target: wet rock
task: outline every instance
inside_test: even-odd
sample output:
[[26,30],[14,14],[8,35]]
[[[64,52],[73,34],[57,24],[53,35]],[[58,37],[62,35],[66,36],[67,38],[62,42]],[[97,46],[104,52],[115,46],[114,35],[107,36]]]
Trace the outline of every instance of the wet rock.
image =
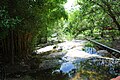
[[65,53],[63,52],[54,52],[56,53],[52,53],[48,56],[51,57],[61,57],[65,55]]
[[42,70],[51,69],[60,65],[61,63],[62,62],[58,60],[60,59],[55,59],[53,60],[47,60],[43,61],[40,65],[39,63],[39,69]]
[[57,74],[62,74],[62,71],[60,70],[55,70],[51,73],[54,74],[56,75]]
[[61,58],[67,53],[63,52],[55,52],[53,53],[52,53],[48,55],[45,55],[41,58],[50,59],[60,59],[61,61]]
[[97,51],[97,54],[103,57],[107,57],[111,55],[110,54],[107,50],[101,50]]
[[[77,59],[74,59],[74,58],[89,58],[89,57],[99,57],[99,55],[96,54],[91,54],[84,51],[80,51],[80,50],[69,50],[64,57],[66,57],[64,59],[68,61],[73,61]],[[73,59],[71,59],[72,57]],[[66,59],[65,59],[66,58]]]
[[33,56],[37,55],[37,52],[36,51],[32,52],[31,56],[32,55]]

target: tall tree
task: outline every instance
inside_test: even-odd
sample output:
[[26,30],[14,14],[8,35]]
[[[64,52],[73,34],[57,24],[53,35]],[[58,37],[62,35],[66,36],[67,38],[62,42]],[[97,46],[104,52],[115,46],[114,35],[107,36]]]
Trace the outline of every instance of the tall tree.
[[[65,2],[65,0],[28,0],[2,0],[0,4],[0,15],[1,19],[0,24],[1,22],[0,31],[1,29],[0,43],[2,44],[0,48],[2,51],[2,56],[5,62],[7,63],[12,62],[10,63],[14,64],[14,62],[18,62],[22,59],[24,60],[29,59],[29,56],[31,52],[32,52],[35,47],[36,42],[43,37],[44,38],[46,38],[47,30],[47,26],[48,28],[50,24],[52,24],[58,20],[65,15],[62,14],[65,14],[63,6],[62,6]],[[40,36],[39,38],[37,37]]]

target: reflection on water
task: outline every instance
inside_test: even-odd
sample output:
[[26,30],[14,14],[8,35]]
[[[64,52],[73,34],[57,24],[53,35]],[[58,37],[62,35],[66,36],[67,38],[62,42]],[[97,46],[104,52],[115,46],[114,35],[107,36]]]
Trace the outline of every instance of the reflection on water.
[[84,51],[91,54],[97,54],[97,52],[95,48],[91,47],[86,47],[85,46]]
[[64,73],[68,73],[76,68],[72,62],[65,62],[67,63],[63,63],[60,68],[60,70]]
[[[72,52],[73,51],[68,51],[68,54],[67,54],[62,58],[63,62],[61,65],[62,66],[55,66],[57,67],[53,69],[41,70],[37,71],[33,73],[33,72],[26,73],[25,75],[18,79],[10,79],[13,80],[110,80],[112,78],[118,76],[116,75],[120,75],[120,60],[111,58],[104,58],[96,57],[84,58],[82,58],[85,56],[83,55],[88,56],[88,54],[92,55],[97,54],[95,49],[90,47],[86,47],[85,49],[84,47],[84,51],[78,50],[76,50]],[[70,55],[73,54],[73,56]],[[80,56],[84,56],[82,57]],[[82,54],[83,53],[85,54]]]
[[[119,74],[115,74],[115,69],[118,70],[120,66],[119,61],[120,63],[120,61],[116,60],[117,61],[112,62],[112,60],[105,60],[96,58],[93,58],[79,62],[80,63],[77,67],[78,67],[77,70],[77,72],[72,72],[74,73],[70,72],[75,69],[76,69],[76,66],[77,65],[70,62],[66,62],[62,64],[63,65],[57,67],[57,69],[41,70],[34,73],[31,73],[27,74],[20,79],[23,80],[110,80],[112,78],[117,76]],[[52,72],[55,71],[54,73]]]

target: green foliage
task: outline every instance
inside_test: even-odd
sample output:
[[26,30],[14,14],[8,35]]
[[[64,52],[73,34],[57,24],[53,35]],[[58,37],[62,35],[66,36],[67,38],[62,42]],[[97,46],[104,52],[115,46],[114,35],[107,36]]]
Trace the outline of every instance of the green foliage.
[[[6,49],[6,54],[11,51],[11,54],[16,52],[15,56],[26,57],[27,57],[30,52],[34,49],[36,45],[43,42],[47,42],[47,39],[51,39],[52,37],[51,35],[55,33],[57,34],[57,39],[60,40],[64,40],[66,39],[71,40],[72,38],[76,38],[79,34],[83,34],[87,36],[91,36],[97,38],[98,38],[100,34],[102,38],[107,33],[109,33],[105,36],[113,37],[114,35],[118,37],[120,33],[119,34],[120,26],[119,28],[120,17],[119,12],[120,14],[119,5],[119,1],[117,0],[114,1],[110,0],[107,1],[101,0],[96,1],[92,0],[77,0],[77,1],[76,5],[80,5],[79,9],[71,11],[68,15],[63,6],[67,0],[9,0],[2,0],[0,4],[0,19],[1,17],[0,26],[0,37],[3,48],[3,53]],[[103,30],[107,28],[111,28],[114,30]],[[12,43],[13,48],[13,52],[12,49],[10,48]],[[118,31],[115,30],[118,29]],[[18,55],[17,53],[18,50]]]
[[94,43],[88,42],[85,44],[85,47],[94,47],[96,45],[92,44]]
[[8,11],[7,11],[5,6],[0,6],[0,20],[1,18],[0,23],[0,39],[6,38],[4,37],[8,34],[8,30],[12,29],[13,30],[17,24],[21,22],[21,19],[20,18],[16,16],[15,18],[11,18],[8,13]]
[[[63,7],[63,4],[67,1],[65,0],[9,0],[2,0],[0,4],[0,19],[1,17],[0,26],[0,42],[2,45],[2,47],[0,48],[4,54],[4,58],[9,62],[10,60],[19,61],[22,59],[29,59],[30,56],[29,55],[35,48],[36,45],[42,42],[46,42],[47,40],[48,35],[46,34],[50,33],[51,34],[53,29],[57,27],[54,26],[54,24],[62,18],[67,19],[67,15]],[[8,59],[6,58],[7,56],[8,58]],[[49,33],[48,31],[49,28]]]
[[[79,10],[75,10],[69,14],[69,19],[68,17],[69,23],[68,21],[69,25],[68,28],[67,26],[65,30],[70,33],[76,38],[79,34],[83,34],[87,36],[91,36],[96,38],[103,37],[103,35],[107,35],[104,33],[108,32],[112,32],[111,31],[116,34],[119,32],[120,27],[119,26],[120,18],[118,14],[119,12],[120,14],[119,8],[119,4],[118,6],[119,1],[117,0],[116,1],[110,0],[105,1],[103,0],[97,0],[99,1],[91,0],[78,0],[77,2],[78,4],[76,5],[80,5]],[[112,30],[105,30],[105,28],[112,28]],[[108,34],[111,35],[113,34]],[[117,37],[116,35],[115,37]]]

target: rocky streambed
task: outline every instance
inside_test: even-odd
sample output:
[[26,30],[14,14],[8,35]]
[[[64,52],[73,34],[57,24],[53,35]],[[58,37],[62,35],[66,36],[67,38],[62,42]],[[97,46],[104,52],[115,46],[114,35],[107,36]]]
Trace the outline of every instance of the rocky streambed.
[[[90,70],[94,72],[97,69],[99,73],[101,71],[102,73],[102,68],[107,68],[105,75],[106,73],[106,75],[110,74],[115,76],[120,74],[119,73],[120,60],[116,58],[113,58],[109,52],[105,50],[96,50],[95,48],[91,47],[85,47],[85,43],[88,41],[82,40],[72,40],[74,41],[70,41],[62,43],[56,45],[48,46],[44,48],[37,50],[37,54],[42,54],[42,52],[51,50],[55,50],[60,52],[54,52],[48,55],[43,56],[42,58],[46,58],[48,59],[44,61],[40,64],[39,68],[42,69],[50,69],[55,68],[51,73],[53,74],[51,75],[66,74],[69,76],[67,77],[73,79],[73,75],[75,78],[75,74],[79,71],[80,71],[81,66],[84,70],[84,68],[88,68],[88,70]],[[86,80],[90,80],[88,79],[86,78]],[[58,66],[57,67],[57,68],[54,67]],[[109,79],[111,77],[110,75]],[[83,77],[79,78],[82,79],[82,78]],[[96,68],[93,67],[98,67]],[[48,50],[47,49],[48,47]],[[89,79],[89,76],[88,77]]]
[[111,56],[109,52],[105,50],[97,50],[93,47],[86,47],[84,44],[88,42],[85,40],[75,40],[71,41],[68,41],[54,45],[47,46],[36,50],[36,54],[35,56],[40,59],[40,62],[38,66],[37,64],[38,69],[33,73],[29,73],[19,78],[22,80],[28,80],[29,77],[29,80],[108,80],[112,78],[113,77],[120,75],[120,68],[119,70],[120,64],[120,59],[115,58],[112,56]]

